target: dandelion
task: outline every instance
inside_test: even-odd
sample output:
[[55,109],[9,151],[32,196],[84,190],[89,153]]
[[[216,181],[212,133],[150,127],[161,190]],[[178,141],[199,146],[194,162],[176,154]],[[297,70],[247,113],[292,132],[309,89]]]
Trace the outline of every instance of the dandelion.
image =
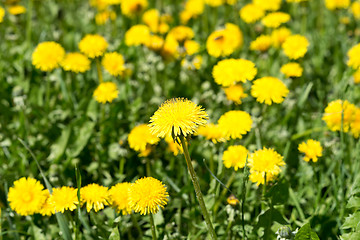
[[232,206],[234,207],[241,202],[232,194],[227,198],[227,203]]
[[354,82],[355,84],[359,84],[360,82],[360,67],[353,75]]
[[161,54],[164,59],[166,60],[170,60],[175,59],[179,56],[178,47],[179,49],[179,44],[176,40],[175,38],[170,35],[168,35],[165,40],[163,47],[161,50]]
[[35,179],[29,177],[27,178],[23,177],[15,181],[13,187],[10,187],[8,194],[8,199],[11,209],[12,209],[19,214],[24,216],[31,215],[40,211],[45,202],[47,198],[47,190],[44,190],[44,186],[40,182]]
[[211,123],[209,123],[207,124],[199,127],[198,132],[199,135],[204,136],[207,140],[211,140],[214,143],[221,142],[225,142],[226,140],[226,138],[224,132],[219,126],[219,125]]
[[347,65],[353,68],[353,69],[357,69],[360,68],[360,43],[351,48],[347,53],[349,59],[347,63]]
[[353,2],[351,5],[351,9],[350,7],[351,12],[355,18],[356,19],[360,19],[360,2]]
[[282,66],[280,70],[285,76],[289,78],[290,77],[301,77],[303,72],[303,68],[300,65],[300,64],[293,62],[289,63],[288,63]]
[[130,185],[128,193],[128,198],[129,204],[134,212],[139,213],[139,211],[141,215],[151,214],[149,213],[154,214],[158,212],[159,208],[163,208],[167,204],[169,195],[165,186],[162,182],[154,178],[150,177],[145,177],[135,181],[135,183]]
[[282,12],[272,12],[274,13],[270,13],[263,18],[262,21],[261,21],[264,26],[271,28],[277,28],[282,24],[288,22],[290,19],[290,15],[286,13]]
[[300,143],[298,147],[298,150],[303,153],[305,154],[304,160],[308,163],[311,159],[313,162],[317,162],[318,161],[318,157],[321,157],[323,149],[320,142],[312,139],[310,139],[305,142]]
[[150,38],[150,30],[148,26],[144,25],[133,25],[125,34],[125,44],[128,46],[138,46],[142,44],[145,45],[149,42]]
[[228,100],[232,101],[236,104],[241,104],[242,102],[241,98],[242,99],[248,96],[244,91],[243,87],[241,85],[237,84],[238,85],[233,85],[226,88],[224,88],[225,93]]
[[184,43],[184,45],[185,51],[187,55],[192,55],[196,54],[199,50],[200,48],[200,44],[195,41],[191,40],[186,40]]
[[114,11],[110,11],[106,10],[101,12],[100,12],[95,15],[95,21],[97,25],[104,25],[109,19],[114,20],[115,20],[116,16],[116,13]]
[[207,0],[203,1],[206,2],[204,3],[212,7],[216,7],[221,6],[224,2],[224,0]]
[[291,32],[288,28],[284,27],[280,27],[282,28],[274,29],[271,34],[272,42],[273,46],[277,48],[281,47],[281,46],[285,41],[291,34]]
[[249,179],[253,182],[257,183],[257,185],[264,184],[264,179],[266,174],[266,182],[271,181],[282,171],[280,167],[285,165],[285,163],[282,156],[273,149],[264,147],[263,149],[255,151],[254,153],[249,156],[248,162],[250,169],[250,174]]
[[178,26],[176,27],[175,27],[169,31],[168,35],[172,36],[175,40],[179,42],[183,42],[186,40],[192,39],[194,37],[194,33],[192,29],[190,27],[186,26]]
[[237,138],[241,139],[243,134],[244,135],[248,133],[251,129],[253,123],[250,115],[246,112],[238,110],[233,110],[227,112],[221,116],[218,122],[219,127],[224,131],[224,136],[227,138],[237,139]]
[[147,8],[148,4],[148,1],[146,0],[133,0],[129,1],[121,1],[121,10],[123,14],[129,17],[133,17],[140,14],[143,10]]
[[160,140],[159,138],[151,133],[150,128],[147,124],[142,124],[137,126],[132,129],[128,136],[128,140],[130,148],[141,153],[143,153],[142,156],[146,156],[145,152],[149,146],[149,145],[153,145],[157,144]]
[[110,188],[109,193],[112,204],[116,207],[117,212],[122,213],[122,215],[126,215],[131,214],[132,210],[130,205],[129,204],[129,191],[131,184],[132,183],[124,182],[123,183],[119,183],[114,186]]
[[182,98],[174,98],[164,102],[154,114],[151,118],[149,126],[151,128],[151,132],[158,137],[164,138],[166,135],[176,137],[181,135],[185,137],[196,132],[197,128],[202,125],[206,124],[206,120],[208,119],[208,116],[202,107],[197,105],[189,100]]
[[87,203],[86,204],[87,213],[91,211],[92,208],[96,212],[105,208],[103,207],[109,204],[109,195],[108,188],[94,183],[90,184],[89,184],[81,189],[80,194],[81,192],[81,204]]
[[160,21],[160,14],[158,10],[156,9],[149,9],[144,13],[142,17],[142,21],[150,28],[151,32],[156,33],[158,32]]
[[305,36],[298,35],[293,35],[286,38],[286,39],[282,46],[283,49],[286,56],[291,59],[297,59],[302,57],[306,54],[309,43]]
[[244,82],[253,80],[256,74],[257,74],[257,70],[254,63],[248,60],[242,59],[227,59],[220,61],[215,65],[213,69],[212,74],[216,83],[225,87],[231,86],[237,82]]
[[256,5],[252,3],[249,4],[245,5],[239,12],[241,19],[248,24],[257,22],[259,20],[265,15],[265,10]]
[[145,46],[152,50],[155,51],[159,51],[163,48],[164,44],[164,42],[165,42],[163,38],[157,35],[151,35],[149,38],[148,42],[144,44],[147,45]]
[[0,23],[4,22],[3,21],[4,15],[5,17],[5,12],[4,7],[3,9],[0,5]]
[[263,9],[266,10],[272,11],[276,11],[280,9],[282,0],[253,0],[253,3],[258,6],[258,7]]
[[111,103],[112,101],[118,97],[118,90],[116,84],[111,82],[102,82],[95,90],[93,94],[94,97],[97,102],[105,104],[107,102]]
[[243,43],[243,38],[242,33],[238,26],[235,25],[230,23],[226,23],[225,25],[225,29],[223,29],[217,30],[212,33],[211,33],[206,42],[206,48],[209,54],[210,55],[214,57],[227,56],[233,53],[233,52],[241,47]]
[[322,118],[326,123],[328,127],[331,131],[339,131],[341,130],[348,133],[350,125],[353,120],[354,114],[356,107],[352,104],[345,100],[344,101],[339,99],[340,100],[335,100],[329,103],[325,109],[325,112]]
[[235,145],[237,146],[229,146],[227,150],[225,151],[224,151],[222,159],[224,164],[226,168],[229,168],[234,167],[235,172],[236,171],[240,168],[242,168],[245,166],[248,155],[248,151],[244,146],[240,145]]
[[360,134],[360,108],[358,108],[356,107],[353,119],[350,125],[351,130],[351,134],[356,138],[359,138]]
[[285,84],[280,80],[278,78],[272,77],[263,77],[254,81],[254,83],[251,88],[251,95],[256,98],[257,101],[261,103],[266,103],[264,104],[270,105],[273,103],[281,103],[283,102],[285,97],[288,95],[289,91]]
[[26,8],[24,6],[20,5],[16,5],[9,7],[9,9],[8,10],[11,15],[18,15],[22,14],[26,12]]
[[204,9],[204,1],[202,0],[187,0],[185,4],[185,9],[184,9],[190,16],[190,18],[195,18],[203,13]]
[[58,212],[64,213],[65,210],[69,210],[72,211],[76,209],[77,208],[77,204],[79,204],[77,194],[77,189],[70,187],[64,186],[60,188],[54,188],[52,193],[49,199],[50,204],[53,206],[55,211]]
[[270,47],[272,43],[272,40],[270,35],[260,35],[254,40],[250,43],[250,48],[251,50],[255,50],[264,52],[268,50]]
[[52,71],[53,69],[58,68],[65,55],[65,51],[61,45],[55,42],[49,41],[51,42],[43,42],[39,44],[38,45],[35,49],[32,55],[32,63],[36,68],[46,72]]
[[45,193],[46,191],[46,200],[39,211],[39,213],[43,216],[50,216],[54,214],[55,214],[55,209],[53,205],[50,201],[50,195],[49,191],[46,190]]
[[84,55],[83,54],[74,52],[74,53],[67,53],[64,59],[61,63],[62,68],[66,71],[71,71],[77,73],[83,73],[89,70],[90,68],[90,60]]
[[344,8],[344,9],[349,7],[350,3],[350,0],[325,0],[325,4],[326,8],[329,8],[327,9],[332,10]]
[[121,76],[124,74],[125,68],[125,63],[124,59],[122,55],[116,52],[112,52],[110,53],[106,53],[103,58],[102,60],[102,64],[106,70],[107,71],[113,76]]
[[79,43],[79,47],[80,51],[88,57],[92,59],[103,55],[106,50],[108,46],[108,44],[104,37],[101,36],[97,34],[87,34]]

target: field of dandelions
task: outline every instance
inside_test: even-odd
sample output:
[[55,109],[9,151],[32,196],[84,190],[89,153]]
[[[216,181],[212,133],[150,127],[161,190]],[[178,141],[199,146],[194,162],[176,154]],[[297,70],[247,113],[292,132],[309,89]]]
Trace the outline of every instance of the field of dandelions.
[[40,0],[0,0],[0,240],[101,239],[117,240],[122,239],[283,239],[360,240],[360,0]]

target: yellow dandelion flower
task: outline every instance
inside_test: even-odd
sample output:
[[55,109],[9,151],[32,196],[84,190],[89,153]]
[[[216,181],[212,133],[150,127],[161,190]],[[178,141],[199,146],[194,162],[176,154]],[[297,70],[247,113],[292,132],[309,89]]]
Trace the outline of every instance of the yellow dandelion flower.
[[168,201],[168,193],[164,184],[160,181],[151,177],[143,177],[145,178],[138,179],[135,183],[131,185],[129,189],[128,195],[129,204],[136,213],[140,212],[141,215],[154,214],[158,212],[159,208],[164,208]]
[[197,105],[191,101],[183,98],[174,98],[164,102],[154,114],[150,119],[149,127],[151,128],[151,132],[158,137],[164,138],[166,136],[171,136],[176,137],[181,135],[186,136],[195,133],[198,127],[205,124],[208,118],[207,114],[202,107]]
[[360,19],[360,3],[358,0],[357,2],[353,2],[351,5],[351,9],[350,7],[351,12],[353,15],[355,19]]
[[309,0],[286,0],[286,2],[291,3],[298,3],[307,1]]
[[129,202],[128,197],[129,199],[129,189],[132,183],[124,182],[123,183],[119,183],[114,186],[110,188],[109,193],[112,204],[116,208],[117,212],[122,213],[122,215],[126,215],[131,214],[132,211]]
[[94,97],[97,102],[105,104],[107,102],[111,103],[112,101],[118,97],[118,90],[116,84],[111,82],[103,82],[96,88],[93,94]]
[[108,44],[104,37],[101,36],[97,34],[87,34],[79,43],[79,47],[80,51],[86,55],[88,57],[92,59],[103,55],[106,50],[108,46]]
[[204,136],[207,140],[211,140],[214,143],[220,142],[224,142],[226,141],[225,132],[217,125],[212,123],[208,123],[208,124],[199,127],[198,131],[198,135]]
[[185,10],[191,17],[189,18],[195,18],[203,13],[204,9],[204,0],[187,0],[185,4]]
[[254,63],[248,60],[242,59],[226,59],[218,62],[213,68],[212,74],[216,83],[225,87],[231,86],[237,82],[244,82],[253,80],[257,73],[257,69]]
[[37,46],[32,54],[32,63],[36,68],[46,72],[52,71],[53,69],[58,68],[65,55],[65,51],[61,45],[55,42],[49,41],[51,42],[43,42],[39,44]]
[[248,162],[250,169],[250,174],[249,178],[252,182],[256,182],[258,184],[264,184],[264,178],[266,173],[267,181],[271,181],[282,171],[280,167],[285,165],[285,163],[282,156],[273,149],[264,147],[263,149],[255,151],[254,153],[249,156]]
[[351,130],[351,134],[356,138],[359,138],[360,134],[360,108],[358,108],[356,107],[353,119],[350,125]]
[[110,0],[90,0],[90,6],[97,8],[100,11],[102,11],[106,9],[109,5],[108,1]]
[[197,53],[198,53],[198,52],[200,48],[200,44],[197,42],[193,40],[186,40],[184,43],[184,45],[185,51],[187,55],[193,55]]
[[272,39],[270,35],[261,35],[258,37],[250,43],[250,49],[252,50],[263,51],[261,52],[267,51],[270,47],[272,43]]
[[266,15],[261,21],[264,26],[271,28],[277,28],[282,24],[287,22],[290,21],[290,15],[286,13],[282,12],[274,12]]
[[102,64],[106,71],[110,73],[113,76],[122,76],[125,70],[125,63],[124,59],[122,55],[116,52],[112,52],[110,53],[106,53],[103,58],[102,60]]
[[344,9],[349,7],[350,3],[350,0],[325,0],[325,4],[326,8],[329,8],[327,9],[332,10],[344,8]]
[[13,5],[15,6],[10,6],[8,10],[11,15],[18,15],[22,14],[26,12],[26,8],[24,6],[20,5]]
[[311,159],[313,162],[317,162],[318,161],[318,157],[321,157],[323,149],[320,142],[312,139],[310,139],[305,142],[300,143],[298,147],[298,150],[303,153],[305,154],[304,160],[308,163]]
[[67,53],[64,59],[61,63],[62,68],[66,71],[71,71],[77,73],[83,73],[89,70],[90,68],[91,61],[84,55],[83,54],[74,52],[74,53]]
[[144,152],[146,149],[148,145],[153,145],[157,144],[160,140],[159,138],[151,133],[150,128],[147,124],[142,124],[137,126],[132,129],[128,136],[128,140],[130,148],[136,151],[140,152]]
[[253,0],[253,3],[259,7],[260,8],[265,9],[263,10],[275,11],[279,10],[281,6],[282,0]]
[[177,42],[175,38],[174,38],[170,35],[168,35],[165,40],[163,47],[161,50],[161,55],[164,59],[169,61],[170,60],[176,59],[179,55],[179,50],[178,52],[179,47],[179,43]]
[[95,21],[97,25],[103,25],[107,22],[109,21],[107,20],[115,20],[116,16],[116,13],[113,11],[105,10],[100,12],[95,15]]
[[142,21],[150,28],[151,32],[156,33],[159,31],[160,19],[160,14],[158,10],[156,9],[149,9],[144,13],[142,17]]
[[69,210],[72,211],[76,209],[77,208],[77,204],[79,204],[77,194],[77,189],[70,187],[64,186],[60,188],[54,188],[52,193],[49,199],[51,205],[52,204],[53,206],[55,211],[64,213],[65,210]]
[[128,46],[138,46],[142,44],[145,45],[149,42],[150,36],[150,30],[148,26],[144,25],[133,25],[125,34],[125,44]]
[[355,84],[359,84],[360,82],[360,68],[353,74],[354,82]]
[[261,19],[265,14],[265,10],[256,5],[252,3],[250,3],[241,8],[241,9],[239,12],[241,19],[245,22],[249,24],[250,23],[254,23]]
[[347,53],[349,59],[347,63],[347,65],[355,69],[356,69],[360,68],[360,43],[351,48]]
[[88,212],[90,212],[93,208],[95,212],[105,208],[103,207],[109,204],[109,195],[108,188],[94,183],[90,184],[89,184],[86,186],[81,188],[80,192],[81,194],[81,204],[87,203],[86,204],[87,213]]
[[106,4],[111,5],[120,5],[123,0],[101,0],[106,2]]
[[133,17],[140,14],[143,10],[147,8],[148,4],[148,1],[146,0],[128,0],[124,1],[121,1],[121,10],[123,14],[129,17]]
[[224,0],[204,0],[205,4],[206,4],[212,7],[217,7],[222,5],[223,3],[224,5]]
[[228,139],[228,138],[237,139],[237,138],[241,139],[243,134],[244,135],[251,130],[253,121],[252,120],[250,115],[246,112],[238,110],[232,110],[222,115],[218,121],[219,128],[224,132],[224,136]]
[[350,125],[354,118],[354,113],[356,109],[355,105],[352,104],[345,100],[344,101],[339,99],[340,100],[335,100],[329,103],[325,109],[325,112],[322,118],[326,123],[328,127],[331,131],[340,131],[342,128],[344,132],[348,132],[349,130]]
[[183,153],[183,149],[182,149],[181,145],[176,142],[174,142],[174,141],[170,136],[166,136],[165,138],[165,142],[166,141],[168,145],[168,149],[175,155],[173,156],[177,156],[180,152],[181,154]]
[[282,45],[282,47],[286,56],[291,59],[298,59],[302,57],[306,54],[309,43],[305,36],[298,35],[291,35],[293,36],[289,36]]
[[300,65],[300,64],[293,62],[289,63],[288,63],[282,66],[280,70],[286,77],[301,77],[303,72],[303,68]]
[[194,33],[192,29],[190,27],[186,26],[176,26],[169,31],[168,35],[172,36],[173,38],[179,42],[183,42],[186,40],[192,39],[194,37]]
[[281,46],[285,41],[291,34],[291,32],[288,28],[284,27],[280,27],[282,28],[274,29],[271,34],[272,42],[273,46],[277,48],[281,47]]
[[55,214],[55,209],[53,205],[52,203],[51,205],[50,199],[50,195],[49,191],[45,190],[46,194],[46,200],[39,211],[39,213],[43,216],[50,216],[54,214]]
[[225,29],[223,29],[217,30],[210,34],[206,42],[206,47],[207,51],[211,56],[216,57],[222,57],[227,56],[233,53],[233,52],[241,47],[243,43],[243,36],[241,31],[238,26],[235,25],[230,23],[226,23],[225,25]]
[[233,85],[226,88],[224,88],[225,93],[228,100],[235,102],[236,104],[240,104],[243,102],[240,100],[248,96],[244,91],[243,87],[240,85]]
[[8,194],[8,199],[11,209],[12,209],[19,214],[24,216],[31,215],[40,211],[45,202],[47,198],[47,193],[46,195],[47,190],[44,190],[44,186],[40,182],[35,179],[29,177],[27,178],[23,177],[15,181],[13,187],[10,187]]
[[4,15],[5,17],[5,12],[4,7],[3,9],[0,5],[0,23],[4,22],[3,21]]
[[247,159],[248,157],[248,151],[244,146],[240,145],[236,145],[234,146],[229,146],[226,151],[224,151],[222,159],[224,164],[226,168],[229,168],[234,167],[235,172],[236,171],[244,167]]
[[180,15],[180,20],[181,24],[187,24],[188,22],[192,17],[192,16],[191,12],[184,10],[180,12],[179,17]]
[[251,94],[258,102],[263,103],[270,105],[274,102],[275,103],[281,103],[283,102],[285,97],[288,95],[289,91],[285,84],[280,80],[278,78],[272,77],[263,77],[254,81],[254,82],[251,88]]
[[146,48],[147,47],[152,50],[155,51],[160,51],[163,47],[165,42],[163,38],[157,35],[150,35],[149,40],[146,44]]
[[234,207],[235,206],[241,202],[232,194],[227,198],[227,203],[230,205]]

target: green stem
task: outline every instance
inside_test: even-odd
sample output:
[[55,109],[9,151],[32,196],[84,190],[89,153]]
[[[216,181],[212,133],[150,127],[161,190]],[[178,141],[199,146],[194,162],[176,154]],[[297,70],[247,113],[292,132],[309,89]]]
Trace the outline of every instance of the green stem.
[[265,172],[264,178],[264,182],[262,190],[262,194],[261,209],[263,211],[265,211],[265,202],[266,186],[266,182],[267,184],[266,179],[266,174]]
[[146,158],[146,173],[149,178],[151,176],[151,172],[150,159],[148,158]]
[[0,209],[0,240],[2,240],[2,215],[1,206]]
[[49,104],[50,98],[50,74],[47,74],[46,85],[46,87],[45,92],[46,90],[45,100],[46,112],[50,111],[49,110],[50,102]]
[[131,219],[133,223],[133,224],[137,230],[139,234],[139,239],[142,239],[143,236],[142,231],[138,223],[136,218],[135,218],[134,214],[130,214]]
[[26,35],[27,47],[31,48],[31,41],[32,25],[32,14],[33,4],[33,0],[29,0],[28,2],[27,17],[27,24]]
[[151,230],[152,234],[152,239],[155,240],[157,239],[156,232],[156,228],[153,217],[153,214],[150,213],[149,217],[150,217]]
[[204,202],[202,193],[197,178],[196,174],[192,165],[191,160],[186,143],[185,144],[185,139],[183,135],[180,135],[179,137],[181,141],[182,146],[184,153],[185,158],[188,168],[193,184],[197,198],[199,202],[202,213],[209,231],[211,238],[216,240],[217,238],[213,227],[207,210]]
[[102,73],[101,64],[99,58],[96,58],[96,66],[97,70],[98,78],[100,85],[103,81],[103,77]]

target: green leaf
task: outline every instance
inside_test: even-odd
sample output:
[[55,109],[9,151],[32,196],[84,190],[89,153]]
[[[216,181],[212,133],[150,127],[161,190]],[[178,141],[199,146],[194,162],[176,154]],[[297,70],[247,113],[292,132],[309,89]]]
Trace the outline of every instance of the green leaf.
[[309,223],[307,223],[300,228],[295,237],[295,240],[320,240],[316,233],[313,231],[312,231]]
[[118,228],[113,228],[111,233],[109,237],[109,240],[120,240],[120,236]]
[[344,223],[341,228],[344,229],[357,228],[357,227],[360,222],[360,212],[357,212],[353,214],[346,218]]
[[91,136],[96,123],[91,121],[88,121],[84,123],[77,134],[77,138],[74,141],[72,145],[68,148],[67,154],[68,156],[73,158],[79,155],[80,153],[84,148],[87,144]]
[[353,197],[350,198],[346,207],[349,208],[360,208],[360,198],[358,197],[353,196]]
[[356,240],[360,239],[360,232],[350,232],[352,233],[343,234],[341,237],[342,240]]
[[289,223],[283,218],[282,214],[276,209],[274,208],[270,209],[259,215],[259,220],[255,228],[256,229],[261,228],[259,227],[269,228],[271,227],[273,222],[277,222],[283,225],[287,225]]
[[51,161],[57,162],[62,155],[64,154],[71,132],[71,125],[69,125],[62,131],[61,135],[57,140],[50,148],[51,149],[50,154],[48,157],[48,160]]
[[269,189],[266,195],[265,194],[266,198],[271,198],[272,200],[272,204],[275,205],[279,204],[283,204],[287,202],[289,198],[289,183],[284,180],[281,180],[283,181],[279,182]]

